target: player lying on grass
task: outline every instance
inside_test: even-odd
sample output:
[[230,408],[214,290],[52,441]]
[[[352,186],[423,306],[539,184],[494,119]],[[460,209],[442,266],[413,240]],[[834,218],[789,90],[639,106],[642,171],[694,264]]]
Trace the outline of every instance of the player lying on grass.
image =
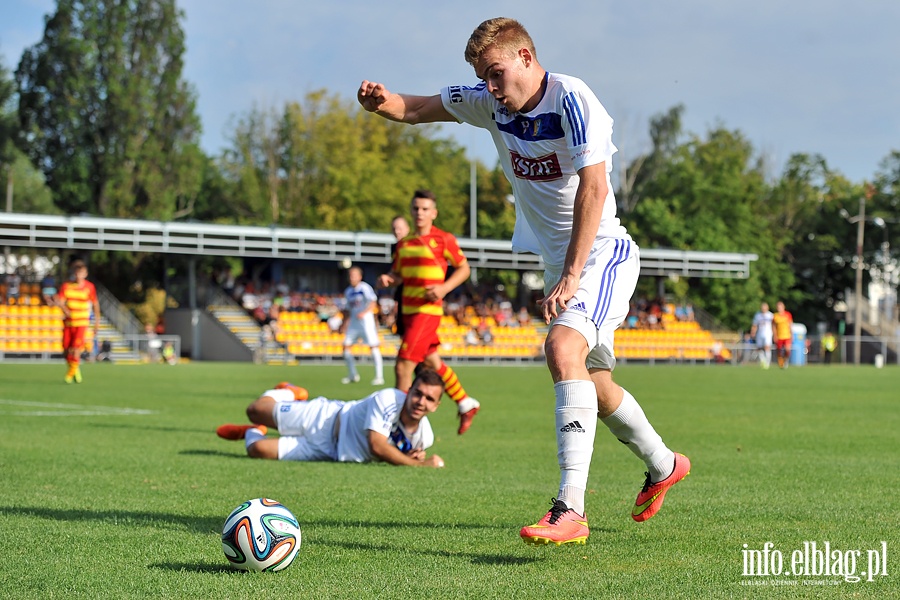
[[[217,436],[230,440],[244,439],[248,457],[268,459],[310,461],[367,462],[377,460],[397,465],[443,467],[444,461],[437,455],[426,456],[425,450],[433,444],[434,435],[427,416],[438,408],[445,387],[441,378],[433,369],[423,368],[418,370],[408,394],[396,389],[384,389],[360,400],[347,402],[319,397],[308,401],[308,392],[303,388],[285,382],[265,392],[246,409],[251,425],[224,424],[217,429]],[[276,429],[281,437],[266,437],[268,427]]]

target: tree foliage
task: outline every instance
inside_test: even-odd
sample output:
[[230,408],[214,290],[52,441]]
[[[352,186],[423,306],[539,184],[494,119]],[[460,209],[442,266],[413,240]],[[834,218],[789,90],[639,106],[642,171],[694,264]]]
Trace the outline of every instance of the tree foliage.
[[19,120],[26,154],[43,171],[57,206],[67,213],[87,212],[104,216],[168,219],[190,213],[200,185],[202,154],[197,144],[200,123],[195,113],[194,95],[181,77],[185,39],[174,0],[57,0],[56,12],[46,18],[43,40],[25,51],[15,75],[19,92]]
[[[233,188],[227,199],[238,222],[263,222],[295,227],[363,231],[388,231],[391,217],[398,213],[406,216],[413,191],[423,187],[436,193],[439,206],[438,226],[458,234],[462,233],[467,222],[469,163],[462,148],[450,140],[438,137],[434,126],[411,127],[373,117],[358,107],[324,91],[309,93],[301,102],[290,102],[278,108],[254,108],[237,120],[230,146],[219,161],[225,179]],[[481,167],[479,181],[486,183],[485,202],[496,200],[496,178]],[[493,215],[492,208],[485,207],[485,218]]]

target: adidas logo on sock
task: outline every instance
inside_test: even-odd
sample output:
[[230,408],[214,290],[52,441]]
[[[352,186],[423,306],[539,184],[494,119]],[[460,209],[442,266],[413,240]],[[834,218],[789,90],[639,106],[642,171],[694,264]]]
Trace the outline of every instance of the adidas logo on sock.
[[560,428],[560,432],[567,433],[583,433],[587,431],[582,426],[577,420],[571,422]]
[[584,302],[580,302],[570,307],[569,306],[569,310],[574,310],[584,312],[586,313],[586,308]]

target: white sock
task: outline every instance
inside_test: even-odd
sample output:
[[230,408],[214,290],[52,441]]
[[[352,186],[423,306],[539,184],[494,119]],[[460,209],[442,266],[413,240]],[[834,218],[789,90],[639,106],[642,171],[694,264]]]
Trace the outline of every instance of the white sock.
[[645,414],[635,399],[627,390],[623,390],[624,396],[621,404],[613,413],[602,420],[612,433],[646,464],[651,477],[651,481],[656,482],[665,478],[674,470],[674,454],[663,442],[661,438],[649,422]]
[[343,357],[348,368],[350,378],[355,379],[358,375],[355,364],[355,360],[350,350],[350,348],[345,346],[344,348]]
[[556,407],[555,414],[558,455],[561,477],[558,498],[579,515],[584,515],[584,497],[586,489],[596,430],[597,397],[594,385],[591,381],[571,380],[555,383]]
[[768,367],[771,361],[770,351],[764,349],[760,353],[760,362],[764,367]]
[[375,379],[383,379],[383,362],[382,355],[379,348],[376,347],[371,349],[374,364],[375,372]]
[[260,440],[266,437],[259,428],[250,428],[245,433],[245,448],[249,449],[253,444]]

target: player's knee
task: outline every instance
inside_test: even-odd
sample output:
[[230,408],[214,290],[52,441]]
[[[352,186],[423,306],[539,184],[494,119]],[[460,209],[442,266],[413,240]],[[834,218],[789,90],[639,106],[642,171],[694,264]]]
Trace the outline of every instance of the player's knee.
[[258,442],[252,444],[247,447],[247,455],[251,458],[262,459],[266,458],[265,453],[261,449],[261,444]]
[[263,397],[252,403],[247,407],[246,412],[248,419],[251,423],[268,425],[268,423],[271,419],[271,407],[269,402],[265,402]]
[[553,370],[563,371],[570,367],[584,364],[584,359],[581,355],[563,336],[555,336],[549,335],[545,341],[545,353],[548,366]]

